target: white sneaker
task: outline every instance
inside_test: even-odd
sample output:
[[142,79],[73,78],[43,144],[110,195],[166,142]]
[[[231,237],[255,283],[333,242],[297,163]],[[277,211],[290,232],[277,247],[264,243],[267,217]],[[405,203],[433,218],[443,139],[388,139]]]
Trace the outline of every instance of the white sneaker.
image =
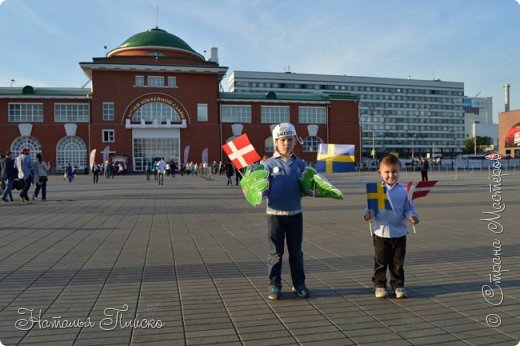
[[387,293],[385,288],[380,287],[376,287],[375,290],[375,297],[378,298],[385,298],[387,297]]
[[395,297],[399,299],[402,298],[407,298],[407,294],[406,290],[402,287],[397,287],[395,290]]

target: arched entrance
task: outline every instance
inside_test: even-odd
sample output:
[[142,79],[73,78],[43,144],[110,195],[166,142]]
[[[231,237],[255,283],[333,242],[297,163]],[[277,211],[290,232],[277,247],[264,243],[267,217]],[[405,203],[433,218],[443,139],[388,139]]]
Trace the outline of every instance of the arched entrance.
[[180,128],[186,128],[187,120],[187,112],[180,102],[168,95],[160,94],[148,95],[144,95],[132,102],[128,107],[125,113],[126,123],[126,128],[132,128],[132,159],[134,171],[144,171],[147,164],[156,158],[163,157],[167,162],[172,161],[179,163],[180,159]]

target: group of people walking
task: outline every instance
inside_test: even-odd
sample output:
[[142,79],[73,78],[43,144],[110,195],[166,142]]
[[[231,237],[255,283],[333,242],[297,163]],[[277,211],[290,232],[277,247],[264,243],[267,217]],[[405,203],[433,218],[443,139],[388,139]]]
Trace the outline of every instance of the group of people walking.
[[35,161],[30,157],[30,148],[24,147],[20,150],[20,153],[16,158],[13,152],[7,151],[0,159],[0,168],[2,184],[2,200],[5,202],[14,202],[13,189],[20,190],[19,198],[24,203],[30,200],[29,195],[29,191],[32,184],[36,185],[32,197],[33,200],[37,199],[41,191],[41,199],[46,200],[47,185],[49,169],[49,165],[43,161],[41,153],[36,154],[36,159]]

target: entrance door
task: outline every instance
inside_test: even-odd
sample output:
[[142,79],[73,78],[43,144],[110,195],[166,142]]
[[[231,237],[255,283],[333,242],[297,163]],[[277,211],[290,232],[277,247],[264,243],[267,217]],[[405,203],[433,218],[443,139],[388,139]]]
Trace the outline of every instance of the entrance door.
[[180,159],[180,133],[179,129],[133,129],[133,161],[134,171],[144,171],[146,168],[146,164],[156,158],[164,157],[166,162],[173,161],[179,163]]

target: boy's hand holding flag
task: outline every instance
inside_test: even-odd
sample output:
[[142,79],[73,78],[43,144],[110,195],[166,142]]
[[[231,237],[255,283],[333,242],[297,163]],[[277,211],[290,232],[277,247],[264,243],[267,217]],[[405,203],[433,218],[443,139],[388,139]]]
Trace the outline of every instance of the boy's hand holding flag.
[[372,223],[371,219],[377,215],[380,210],[393,210],[390,201],[387,196],[386,192],[386,188],[385,184],[379,183],[366,183],[367,199],[367,210],[364,215],[365,221],[370,221],[369,226],[370,235],[372,236],[373,231],[372,228]]
[[366,183],[367,199],[367,209],[372,211],[374,217],[380,210],[393,210],[390,202],[387,196],[386,191],[386,186],[381,183]]
[[242,168],[250,165],[253,163],[261,160],[261,158],[252,145],[249,140],[247,134],[244,134],[222,145],[222,148],[232,162],[235,167],[240,170]]
[[252,171],[250,165],[260,160],[261,159],[259,155],[255,150],[246,134],[244,134],[221,146],[222,148],[239,172],[242,167],[248,167],[240,182],[241,187],[247,202],[254,206],[262,203],[263,192],[268,189],[269,183],[267,179],[268,173],[261,164]]
[[413,183],[415,182],[410,182],[406,183],[406,188],[410,202],[418,198],[424,197],[429,193],[431,189],[437,182],[436,180],[431,180],[433,181],[424,181]]

